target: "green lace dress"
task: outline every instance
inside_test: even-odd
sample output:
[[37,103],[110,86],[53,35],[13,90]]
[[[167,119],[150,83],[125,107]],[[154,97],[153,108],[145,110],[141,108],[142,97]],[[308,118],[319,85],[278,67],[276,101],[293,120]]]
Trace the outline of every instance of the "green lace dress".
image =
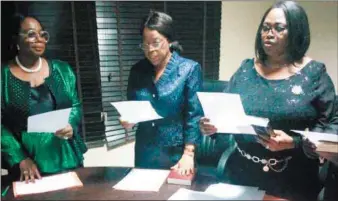
[[[1,147],[2,157],[11,168],[16,165],[25,158],[30,157],[35,162],[39,169],[40,173],[55,173],[81,166],[83,163],[83,154],[87,149],[78,132],[79,125],[81,118],[81,106],[77,96],[76,83],[76,78],[71,68],[67,63],[57,60],[49,60],[50,75],[45,79],[45,83],[35,88],[31,88],[29,83],[21,80],[17,78],[11,73],[8,65],[2,67],[1,84]],[[74,133],[72,138],[67,140],[61,139],[55,136],[54,133],[27,133],[27,116],[71,107],[72,109],[69,121]]]

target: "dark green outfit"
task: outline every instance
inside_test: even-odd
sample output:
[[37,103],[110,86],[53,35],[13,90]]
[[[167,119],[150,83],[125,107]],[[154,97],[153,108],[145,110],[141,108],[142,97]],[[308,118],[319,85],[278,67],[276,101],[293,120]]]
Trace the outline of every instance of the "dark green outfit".
[[[71,68],[67,63],[57,60],[49,60],[50,75],[45,80],[44,84],[32,89],[29,82],[23,81],[17,78],[11,73],[8,65],[2,67],[1,84],[1,122],[1,148],[2,156],[6,163],[11,167],[16,165],[29,156],[36,164],[41,173],[55,173],[82,166],[83,162],[83,154],[87,149],[78,132],[81,119],[81,105],[77,95],[76,82],[76,78]],[[55,136],[54,133],[27,133],[27,118],[32,115],[38,114],[55,110],[69,108],[72,107],[69,122],[73,129],[73,137],[67,140]]]

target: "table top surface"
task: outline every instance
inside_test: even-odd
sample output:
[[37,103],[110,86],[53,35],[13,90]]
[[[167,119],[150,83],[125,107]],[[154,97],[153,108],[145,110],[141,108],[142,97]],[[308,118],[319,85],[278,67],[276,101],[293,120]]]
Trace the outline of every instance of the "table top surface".
[[[194,181],[191,186],[176,185],[164,183],[158,192],[121,191],[111,188],[120,181],[124,176],[128,174],[131,168],[125,167],[87,167],[78,169],[75,171],[78,175],[83,184],[83,187],[74,188],[55,191],[38,194],[27,195],[15,198],[14,198],[12,185],[10,188],[6,196],[2,197],[2,200],[166,200],[180,188],[184,187],[185,188],[198,191],[203,191],[211,184],[217,183],[219,182],[216,176],[207,172],[199,171],[198,172]],[[275,196],[265,195],[264,200],[282,200],[276,197]]]

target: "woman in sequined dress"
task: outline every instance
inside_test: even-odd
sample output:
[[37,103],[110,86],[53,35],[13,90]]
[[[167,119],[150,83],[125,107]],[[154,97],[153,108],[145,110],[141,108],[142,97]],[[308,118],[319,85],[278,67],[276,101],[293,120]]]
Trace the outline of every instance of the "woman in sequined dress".
[[[14,180],[21,178],[28,182],[47,174],[55,173],[70,169],[76,168],[83,165],[83,154],[86,150],[86,146],[80,137],[77,131],[81,120],[81,106],[77,95],[76,82],[76,78],[70,66],[66,63],[59,60],[49,60],[42,57],[49,39],[49,34],[43,28],[40,22],[35,17],[26,17],[19,15],[15,15],[9,29],[13,35],[13,46],[17,49],[13,59],[3,66],[1,70],[1,148],[2,158],[9,167],[9,172]],[[70,107],[72,108],[69,120],[69,124],[54,133],[27,133],[27,120],[28,116]]]
[[[335,91],[334,86],[326,70],[325,64],[315,60],[306,55],[310,42],[310,33],[307,15],[303,8],[294,1],[282,1],[275,4],[265,12],[257,31],[255,47],[256,58],[244,60],[239,68],[230,80],[228,89],[224,92],[240,94],[246,114],[261,117],[268,118],[275,133],[270,139],[248,135],[234,135],[237,145],[227,162],[225,169],[227,180],[234,184],[257,186],[270,194],[293,200],[315,200],[320,189],[318,174],[319,164],[318,159],[308,158],[302,150],[302,137],[290,130],[303,130],[307,128],[313,131],[323,132],[329,125],[338,123],[333,121],[336,115],[334,111]],[[201,131],[207,135],[217,133],[217,129],[209,123],[207,118],[202,118],[200,122]]]
[[[164,117],[164,119],[139,123],[136,133],[135,150],[135,166],[143,168],[160,168],[167,169],[172,168],[177,170],[182,174],[189,174],[194,171],[194,153],[195,147],[199,142],[201,136],[198,124],[199,119],[202,117],[202,110],[198,100],[196,92],[200,89],[202,82],[201,66],[196,62],[182,57],[178,54],[182,47],[174,40],[173,19],[168,15],[161,12],[151,11],[143,22],[140,31],[143,38],[143,43],[139,45],[144,52],[146,58],[140,61],[133,66],[130,73],[127,94],[128,100],[148,100],[160,116]],[[134,126],[126,121],[121,121],[122,125],[126,128],[130,128]]]

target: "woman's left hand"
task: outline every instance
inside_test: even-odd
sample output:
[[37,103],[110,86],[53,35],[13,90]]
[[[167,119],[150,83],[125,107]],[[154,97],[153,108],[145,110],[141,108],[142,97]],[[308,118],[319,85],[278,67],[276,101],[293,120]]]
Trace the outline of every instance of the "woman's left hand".
[[181,158],[177,164],[174,166],[170,168],[173,169],[177,171],[182,175],[189,175],[194,173],[194,157],[187,154],[183,154]]
[[293,138],[281,130],[274,130],[275,135],[270,137],[269,139],[261,137],[258,134],[257,140],[260,144],[271,151],[280,151],[294,148],[295,145],[294,144]]
[[65,128],[61,129],[59,129],[59,130],[55,132],[55,135],[58,137],[66,140],[72,137],[73,135],[73,130],[71,125],[69,123]]

